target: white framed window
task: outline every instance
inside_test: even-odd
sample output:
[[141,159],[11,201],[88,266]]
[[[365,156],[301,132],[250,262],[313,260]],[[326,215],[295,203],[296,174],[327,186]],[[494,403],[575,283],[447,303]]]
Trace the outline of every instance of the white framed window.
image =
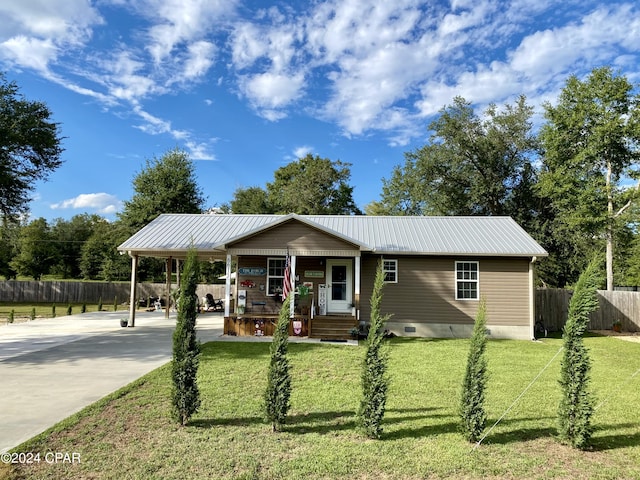
[[456,300],[479,300],[479,262],[475,261],[455,261],[456,283],[455,287],[456,291]]
[[382,264],[384,279],[384,283],[398,283],[398,260],[393,260],[383,259]]
[[267,288],[266,294],[269,296],[278,295],[282,293],[284,277],[286,258],[283,257],[279,258],[267,258]]

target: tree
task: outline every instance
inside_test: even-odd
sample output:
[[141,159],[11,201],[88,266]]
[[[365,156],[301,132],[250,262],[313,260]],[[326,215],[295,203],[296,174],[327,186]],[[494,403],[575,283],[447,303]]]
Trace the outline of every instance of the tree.
[[259,187],[255,186],[254,187],[242,188],[238,188],[234,193],[234,197],[230,204],[230,211],[236,214],[265,214],[274,213],[272,208],[269,203],[267,191]]
[[36,181],[47,179],[50,174],[62,164],[60,157],[62,152],[59,125],[51,120],[52,113],[44,103],[25,99],[19,92],[18,86],[13,82],[7,83],[4,75],[0,72],[0,179],[0,212],[3,216],[14,217],[27,212],[30,195]]
[[474,113],[471,103],[460,97],[455,97],[453,105],[442,108],[438,118],[428,126],[433,132],[429,143],[416,151],[405,153],[405,164],[394,168],[391,178],[383,181],[382,200],[369,208],[392,215],[510,215],[523,221],[535,210],[538,200],[532,189],[536,182],[536,172],[532,165],[537,153],[537,144],[530,120],[533,110],[526,102],[525,96],[521,96],[514,104],[506,104],[501,111],[494,105],[489,105],[482,119]]
[[290,213],[319,215],[326,214],[339,215],[362,214],[353,199],[353,187],[348,185],[350,177],[350,164],[339,161],[334,161],[309,154],[304,157],[276,170],[274,174],[274,181],[267,184],[267,204],[273,213],[286,214]]
[[181,279],[180,293],[176,326],[173,336],[173,346],[172,379],[173,383],[172,396],[172,412],[174,419],[184,426],[198,409],[200,405],[200,396],[197,384],[197,373],[199,362],[200,347],[196,334],[196,324],[198,301],[196,291],[199,279],[199,265],[195,249],[191,248],[188,253]]
[[[155,158],[146,161],[145,168],[137,174],[133,180],[134,195],[131,200],[124,202],[124,208],[119,214],[119,218],[130,236],[149,223],[162,213],[177,213],[194,214],[202,212],[205,199],[201,190],[196,181],[194,166],[187,153],[179,149],[173,149],[164,154],[161,158]],[[139,279],[144,280],[161,280],[163,274],[164,264],[160,259],[146,257],[141,259],[138,267]]]
[[126,280],[130,278],[131,261],[128,256],[120,254],[117,250],[117,246],[124,242],[130,235],[129,230],[119,221],[110,223],[103,219],[95,225],[93,234],[87,240],[81,250],[80,269],[83,278],[92,280],[101,279],[107,281]]
[[133,181],[134,195],[132,199],[124,202],[124,207],[118,216],[125,226],[133,233],[142,228],[162,213],[201,213],[205,199],[201,190],[196,181],[194,166],[187,153],[178,149],[167,151],[160,159],[147,160],[145,168],[137,174]]
[[22,228],[19,235],[18,242],[18,253],[10,265],[21,275],[29,276],[36,280],[40,280],[43,274],[47,274],[54,263],[56,259],[56,252],[54,243],[52,241],[50,228],[47,222],[44,218],[38,218]]
[[51,227],[51,237],[56,250],[56,262],[52,267],[52,273],[64,278],[79,278],[81,275],[81,266],[82,250],[86,242],[93,234],[98,225],[107,221],[95,214],[81,214],[73,216],[70,220],[56,219]]
[[486,326],[486,302],[484,298],[479,303],[471,339],[462,391],[460,413],[462,434],[470,442],[478,442],[481,438],[486,422],[486,413],[484,408],[487,371],[487,362],[484,355],[487,343]]
[[0,228],[0,275],[5,277],[6,280],[12,279],[16,278],[17,272],[11,264],[12,261],[17,254],[18,241],[21,225],[17,222],[12,220],[6,216],[2,216]]
[[587,328],[589,320],[589,314],[598,307],[597,291],[600,281],[599,264],[601,260],[599,256],[590,262],[586,269],[580,276],[569,304],[568,315],[563,334],[563,343],[564,349],[561,364],[560,383],[562,390],[562,394],[558,410],[558,421],[560,438],[577,448],[583,448],[587,446],[593,432],[591,417],[594,411],[592,395],[589,390],[590,358],[583,342],[583,335]]
[[539,187],[540,191],[552,200],[553,207],[569,228],[592,238],[604,238],[606,245],[607,290],[613,290],[614,282],[613,272],[614,244],[616,232],[626,221],[625,214],[638,195],[638,183],[634,189],[625,188],[625,180],[636,176],[635,168],[639,165],[640,153],[638,146],[640,139],[640,96],[633,94],[633,87],[624,76],[615,76],[609,67],[594,69],[586,80],[582,81],[573,75],[568,79],[556,106],[545,104],[546,124],[542,127],[540,136],[544,150],[544,160]]
[[279,431],[285,422],[290,407],[291,381],[290,367],[288,357],[288,338],[290,303],[292,295],[288,295],[282,304],[270,348],[270,361],[267,386],[264,395],[265,420],[271,422],[273,432]]
[[357,414],[357,423],[367,437],[374,439],[379,439],[383,431],[382,422],[385,411],[389,380],[387,375],[388,361],[388,355],[384,348],[384,327],[390,316],[381,314],[381,304],[383,295],[384,279],[384,274],[381,260],[377,268],[370,302],[371,308],[371,317],[370,326],[366,342],[366,351],[363,363],[361,379],[362,385],[362,397]]

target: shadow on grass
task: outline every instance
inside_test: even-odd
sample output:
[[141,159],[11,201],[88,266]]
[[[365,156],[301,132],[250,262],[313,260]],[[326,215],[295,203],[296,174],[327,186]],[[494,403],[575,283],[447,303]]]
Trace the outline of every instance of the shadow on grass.
[[596,435],[600,432],[612,432],[618,430],[630,428],[636,429],[636,433],[628,434],[619,433],[617,434],[613,433],[603,436],[593,436],[591,442],[591,447],[593,451],[604,451],[630,447],[635,447],[640,446],[640,432],[637,431],[638,427],[638,424],[625,423],[627,424],[604,425],[598,426],[595,433]]
[[221,426],[234,426],[243,427],[256,425],[265,423],[264,418],[257,416],[253,416],[251,417],[242,417],[220,418],[212,418],[194,419],[189,422],[189,426],[205,429]]

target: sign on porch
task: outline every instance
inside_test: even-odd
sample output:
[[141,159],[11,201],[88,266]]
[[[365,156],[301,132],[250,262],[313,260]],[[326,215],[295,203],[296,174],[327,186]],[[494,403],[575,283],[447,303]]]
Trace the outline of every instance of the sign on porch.
[[320,270],[306,270],[304,271],[304,275],[305,277],[316,278],[323,278],[324,276],[324,271]]
[[238,269],[238,273],[241,275],[258,276],[262,276],[266,275],[267,271],[267,269],[263,267],[242,267]]

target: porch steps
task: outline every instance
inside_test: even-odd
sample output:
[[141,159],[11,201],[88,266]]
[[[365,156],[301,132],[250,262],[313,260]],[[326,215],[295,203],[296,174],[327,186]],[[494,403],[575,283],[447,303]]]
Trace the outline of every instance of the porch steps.
[[336,340],[341,339],[347,339],[351,338],[350,330],[357,325],[356,318],[350,315],[329,315],[325,316],[315,316],[311,322],[309,334],[309,338],[316,338]]

